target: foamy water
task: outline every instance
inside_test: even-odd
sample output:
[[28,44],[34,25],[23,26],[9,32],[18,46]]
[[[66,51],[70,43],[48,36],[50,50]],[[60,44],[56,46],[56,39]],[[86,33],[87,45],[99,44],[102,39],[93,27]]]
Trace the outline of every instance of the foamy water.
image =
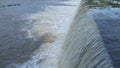
[[[43,43],[38,50],[34,51],[34,54],[32,55],[30,60],[21,64],[11,64],[11,66],[14,66],[18,68],[58,68],[58,63],[59,57],[61,54],[61,50],[64,39],[66,35],[67,30],[68,30],[74,16],[78,5],[80,1],[78,0],[79,1],[74,1],[64,2],[64,3],[69,5],[64,6],[49,6],[47,10],[46,8],[46,11],[42,12],[43,13],[39,12],[38,12],[34,14],[32,14],[26,18],[29,20],[26,24],[30,26],[29,28],[24,27],[23,30],[28,32],[28,34],[26,38],[28,38],[32,39],[36,41],[37,40],[42,40]],[[6,66],[9,68],[10,68],[10,66]]]

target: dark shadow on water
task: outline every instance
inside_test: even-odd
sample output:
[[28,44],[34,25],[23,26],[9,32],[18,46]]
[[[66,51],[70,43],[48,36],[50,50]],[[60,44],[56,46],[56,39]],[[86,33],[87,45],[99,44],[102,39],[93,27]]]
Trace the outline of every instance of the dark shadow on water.
[[[94,18],[100,31],[102,38],[108,51],[110,55],[112,60],[115,67],[116,68],[120,68],[120,12],[119,11],[113,12],[110,11],[112,10],[108,10],[104,11],[100,10],[98,11],[102,11],[95,14],[94,13],[93,11]],[[112,14],[114,15],[111,15]]]

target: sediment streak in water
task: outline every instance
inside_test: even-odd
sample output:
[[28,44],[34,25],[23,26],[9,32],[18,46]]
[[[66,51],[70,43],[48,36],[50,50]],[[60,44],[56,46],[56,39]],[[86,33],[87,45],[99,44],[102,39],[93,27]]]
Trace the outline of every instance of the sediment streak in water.
[[[6,68],[8,67],[9,68],[11,67],[12,68],[13,66],[17,68],[58,68],[58,62],[59,58],[58,58],[61,54],[61,47],[64,40],[64,39],[66,32],[68,29],[71,23],[71,19],[72,20],[74,15],[75,15],[76,8],[78,0],[74,1],[73,1],[62,3],[67,5],[65,6],[49,6],[50,10],[49,8],[48,10],[43,12],[44,13],[39,12],[35,14],[31,14],[28,18],[29,21],[26,23],[31,27],[29,28],[25,28],[24,30],[28,32],[28,34],[27,38],[33,39],[34,41],[38,40],[42,41],[43,44],[39,46],[41,47],[39,48],[35,51],[34,52],[32,56],[31,55],[31,59],[26,62],[17,64],[15,63],[12,64],[7,66]],[[67,11],[62,11],[65,10]]]
[[[87,12],[86,4],[82,2],[84,4],[80,4],[79,8],[75,17],[73,21],[69,30],[68,35],[65,40],[64,43],[62,51],[62,53],[60,53],[61,51],[61,43],[62,43],[64,39],[62,38],[59,39],[51,41],[54,43],[50,43],[48,42],[52,42],[47,39],[51,38],[52,34],[56,36],[56,33],[59,37],[65,37],[63,35],[61,36],[59,33],[62,33],[58,31],[58,33],[57,32],[59,25],[64,26],[60,24],[62,23],[58,23],[59,18],[57,15],[59,14],[54,15],[54,13],[47,13],[51,15],[50,16],[44,13],[46,15],[40,16],[39,15],[39,13],[36,14],[31,15],[34,19],[30,21],[35,22],[30,26],[33,27],[29,30],[28,31],[28,38],[33,38],[36,40],[40,40],[38,39],[42,36],[41,35],[45,36],[43,41],[48,43],[44,43],[39,49],[35,51],[35,55],[33,56],[32,56],[31,60],[28,61],[22,64],[13,64],[9,66],[10,65],[6,66],[9,68],[13,66],[15,66],[18,68],[113,68],[108,54],[107,53],[106,49],[104,47],[103,43],[99,34],[99,32],[93,19]],[[63,10],[59,10],[55,12],[63,12]],[[61,28],[60,31],[64,30],[65,29]],[[52,14],[54,18],[51,17]],[[66,23],[70,22],[72,21],[69,21]],[[38,18],[35,18],[35,17],[39,17]],[[68,12],[70,11],[65,11]],[[63,15],[64,17],[64,12]],[[73,18],[68,18],[71,19]],[[60,58],[58,57],[61,56]],[[65,9],[67,9],[66,7]],[[47,18],[47,22],[46,20]],[[58,62],[59,60],[59,64]],[[46,17],[43,17],[44,16]],[[52,20],[54,21],[51,21]],[[68,24],[67,25],[68,27]],[[48,28],[49,27],[51,28]],[[61,40],[62,39],[62,42]],[[54,41],[56,42],[53,42]]]

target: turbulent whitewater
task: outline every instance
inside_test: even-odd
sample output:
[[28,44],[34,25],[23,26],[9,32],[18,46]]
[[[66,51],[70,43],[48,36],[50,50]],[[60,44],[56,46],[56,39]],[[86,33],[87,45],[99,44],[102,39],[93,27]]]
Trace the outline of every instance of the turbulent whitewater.
[[[3,0],[2,2],[1,0],[0,13],[1,13],[0,20],[2,22],[1,29],[2,33],[0,37],[4,37],[5,34],[6,36],[5,38],[1,38],[1,45],[0,66],[3,68],[45,68],[58,68],[58,65],[59,57],[61,54],[61,47],[63,43],[66,33],[69,28],[70,24],[71,24],[76,11],[80,1],[76,0],[77,1],[72,1],[52,0],[51,1],[45,0],[44,1],[40,0],[33,1],[31,0],[27,0],[23,1],[19,0],[13,0],[9,1],[7,0]],[[9,42],[11,42],[11,44],[6,44]],[[5,42],[6,39],[8,39],[9,40]],[[16,6],[15,5],[15,4],[20,4]],[[9,32],[7,33],[4,32]]]
[[20,0],[11,0],[10,2],[7,0],[2,0],[0,6],[0,14],[1,14],[0,18],[0,22],[2,22],[0,26],[0,56],[0,67],[3,68],[114,68],[111,58],[105,46],[100,34],[99,30],[92,14],[91,13],[90,9],[89,9],[87,0],[43,0],[45,1],[39,0],[34,0],[36,1],[28,0],[24,0],[26,1]]

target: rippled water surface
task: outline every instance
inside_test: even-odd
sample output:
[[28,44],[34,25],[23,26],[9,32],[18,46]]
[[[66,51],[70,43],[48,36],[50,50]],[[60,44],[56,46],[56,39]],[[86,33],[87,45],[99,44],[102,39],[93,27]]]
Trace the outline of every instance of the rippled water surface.
[[[59,41],[59,38],[64,38],[64,36],[65,30],[62,29],[65,29],[60,27],[62,26],[64,27],[69,26],[69,22],[65,26],[64,21],[66,21],[67,22],[69,18],[70,20],[71,19],[73,11],[70,10],[76,6],[76,2],[67,0],[34,0],[36,1],[30,0],[7,0],[1,0],[0,3],[0,67],[3,68],[15,68],[13,67],[22,68],[38,68],[42,66],[44,67],[41,68],[46,68],[44,63],[40,65],[40,64],[43,60],[48,66],[47,68],[50,67],[49,65],[53,66],[57,63],[56,56],[59,53],[53,50],[58,50],[60,49],[59,46],[57,48],[56,45],[61,44],[61,41]],[[68,19],[65,18],[68,14],[71,15]],[[47,61],[51,61],[50,62],[46,62]],[[48,57],[48,60],[44,60],[47,59]],[[67,11],[62,11],[65,10]],[[69,13],[67,12],[70,11]],[[66,29],[68,29],[67,27]],[[50,48],[50,52],[49,50]],[[55,54],[55,58],[54,56]],[[50,58],[51,57],[53,58]]]
[[120,38],[119,40],[120,34],[119,26],[120,18],[120,9],[118,8],[101,8],[97,7],[97,9],[88,9],[87,2],[84,0],[31,0],[1,0],[0,3],[0,68],[112,68],[114,67],[119,68],[120,59],[119,58],[119,48]]

